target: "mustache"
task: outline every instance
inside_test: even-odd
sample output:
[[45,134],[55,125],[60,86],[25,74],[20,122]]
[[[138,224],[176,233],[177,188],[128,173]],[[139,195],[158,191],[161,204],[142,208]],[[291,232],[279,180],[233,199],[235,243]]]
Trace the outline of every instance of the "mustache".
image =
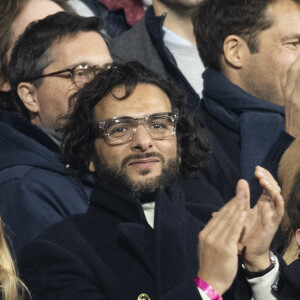
[[129,161],[137,159],[144,159],[148,158],[155,157],[159,158],[162,163],[166,162],[165,161],[165,159],[162,154],[155,152],[150,152],[143,154],[141,153],[129,155],[122,160],[121,165],[122,169]]

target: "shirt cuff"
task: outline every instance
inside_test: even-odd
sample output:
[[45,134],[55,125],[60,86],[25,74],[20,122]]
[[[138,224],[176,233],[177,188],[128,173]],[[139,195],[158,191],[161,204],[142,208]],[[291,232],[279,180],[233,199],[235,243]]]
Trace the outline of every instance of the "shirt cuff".
[[269,272],[263,276],[250,279],[247,279],[251,287],[252,291],[252,299],[257,300],[272,300],[277,299],[276,295],[272,289],[272,284],[276,281],[279,271],[279,263],[277,258],[275,255],[275,267]]

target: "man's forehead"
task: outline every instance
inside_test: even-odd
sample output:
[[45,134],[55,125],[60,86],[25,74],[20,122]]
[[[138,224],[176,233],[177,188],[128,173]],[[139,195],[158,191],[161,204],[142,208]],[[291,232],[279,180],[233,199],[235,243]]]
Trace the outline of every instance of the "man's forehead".
[[280,0],[269,5],[266,11],[266,17],[272,21],[272,26],[268,29],[266,31],[262,31],[260,37],[261,42],[265,40],[265,46],[268,43],[275,43],[275,45],[279,44],[280,45],[289,39],[299,39],[300,35],[300,3],[297,3],[291,0]]
[[108,118],[124,116],[138,117],[142,117],[149,114],[165,112],[172,112],[172,107],[171,102],[169,98],[165,92],[155,85],[149,84],[138,84],[129,97],[123,100],[116,99],[114,96],[120,97],[124,96],[125,89],[121,87],[113,90],[113,94],[111,93],[101,99],[95,107],[94,109],[94,113],[97,121],[103,120]]
[[80,65],[102,65],[113,61],[112,60],[109,51],[105,42],[101,35],[95,31],[90,31],[86,32],[79,32],[74,35],[68,35],[54,41],[49,49],[49,53],[53,60],[53,64],[58,65],[55,67],[70,68]]
[[295,19],[299,19],[300,13],[300,0],[299,2],[292,0],[279,0],[269,4],[266,10],[266,17],[270,18],[274,23],[274,25],[279,25],[287,20],[291,18]]

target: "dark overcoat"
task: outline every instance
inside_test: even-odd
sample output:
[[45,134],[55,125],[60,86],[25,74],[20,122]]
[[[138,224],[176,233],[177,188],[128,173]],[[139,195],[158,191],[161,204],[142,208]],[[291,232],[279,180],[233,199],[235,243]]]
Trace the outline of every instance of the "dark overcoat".
[[[197,253],[198,234],[212,214],[217,208],[209,203],[185,203],[183,194],[179,185],[174,184],[166,191],[159,191],[156,196],[155,217],[155,230],[147,223],[142,206],[137,199],[129,197],[106,184],[101,184],[92,192],[90,206],[86,214],[72,216],[53,226],[42,235],[32,244],[25,248],[20,263],[21,276],[31,291],[34,299],[83,299],[87,300],[114,299],[136,299],[143,294],[147,294],[151,300],[158,299],[190,299],[202,299],[193,280],[198,270]],[[235,283],[226,299],[249,299],[247,283],[242,280],[239,284]],[[200,200],[202,195],[197,195]],[[215,264],[212,268],[219,267]]]

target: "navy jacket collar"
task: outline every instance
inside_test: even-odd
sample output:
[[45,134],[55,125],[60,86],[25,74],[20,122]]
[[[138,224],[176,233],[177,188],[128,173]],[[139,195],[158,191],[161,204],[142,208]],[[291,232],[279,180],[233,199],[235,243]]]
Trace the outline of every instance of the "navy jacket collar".
[[35,140],[42,145],[47,148],[51,151],[55,152],[59,152],[59,149],[57,145],[52,141],[50,137],[45,134],[41,129],[34,125],[26,118],[19,113],[17,112],[11,112],[0,110],[0,121],[10,126],[19,132]]
[[[106,182],[96,179],[96,186],[91,195],[90,200],[90,208],[97,207],[117,215],[125,222],[147,223],[141,203],[138,199],[130,196],[123,190]],[[174,181],[168,189],[157,191],[154,201],[156,202],[155,212],[165,205],[169,207],[168,211],[163,212],[168,214],[171,219],[175,220],[179,217],[176,214],[183,211],[184,207],[184,195],[177,181]],[[170,210],[170,206],[174,208],[174,210]]]
[[116,215],[125,222],[145,223],[146,221],[142,207],[138,199],[131,197],[125,192],[117,187],[107,183],[101,181],[96,178],[96,187],[93,191],[90,198],[90,207],[97,207],[104,210],[108,211]]

